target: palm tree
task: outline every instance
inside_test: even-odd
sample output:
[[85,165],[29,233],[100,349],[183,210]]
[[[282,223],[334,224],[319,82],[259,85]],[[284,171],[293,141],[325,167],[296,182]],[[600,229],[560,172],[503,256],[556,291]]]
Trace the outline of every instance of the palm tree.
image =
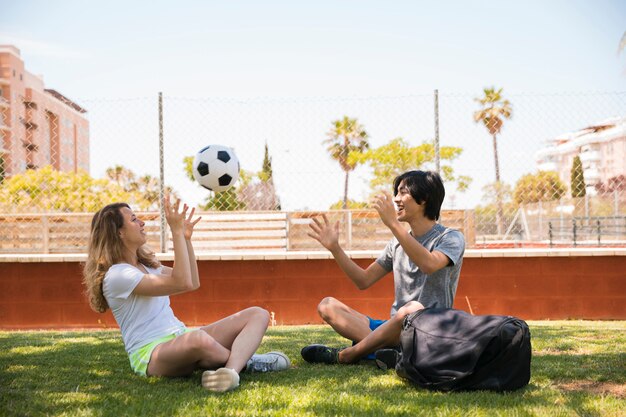
[[496,89],[493,87],[483,89],[484,97],[474,99],[483,107],[474,113],[474,121],[477,123],[482,122],[492,136],[495,166],[496,186],[496,202],[497,208],[496,213],[497,229],[500,236],[503,232],[503,211],[502,204],[500,173],[497,144],[497,136],[500,132],[503,124],[503,118],[510,119],[512,116],[512,110],[510,102],[502,97],[502,88]]
[[618,53],[621,53],[626,47],[626,31],[625,31],[620,40],[618,47]]
[[[621,38],[619,43],[617,52],[619,56],[626,48],[626,31],[625,31]],[[623,72],[626,73],[626,70]]]
[[369,148],[368,135],[363,126],[358,123],[357,119],[352,119],[345,115],[342,119],[333,121],[331,129],[327,134],[328,137],[322,142],[328,145],[327,150],[333,159],[337,160],[345,174],[343,208],[346,209],[348,200],[348,192],[349,172],[355,169],[356,163],[348,163],[348,155],[353,151],[362,152]]

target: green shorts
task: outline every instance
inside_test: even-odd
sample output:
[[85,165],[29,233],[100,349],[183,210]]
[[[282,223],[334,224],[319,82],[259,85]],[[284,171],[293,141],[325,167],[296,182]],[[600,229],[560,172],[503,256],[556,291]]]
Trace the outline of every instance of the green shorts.
[[147,376],[147,368],[150,361],[153,350],[160,344],[167,342],[183,334],[194,330],[186,328],[179,332],[162,337],[141,347],[129,355],[130,364],[133,371],[140,376]]

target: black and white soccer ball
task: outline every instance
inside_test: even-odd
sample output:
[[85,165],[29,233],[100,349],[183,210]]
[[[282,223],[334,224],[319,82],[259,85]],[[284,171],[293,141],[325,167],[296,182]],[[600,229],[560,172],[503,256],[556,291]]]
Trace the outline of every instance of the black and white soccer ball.
[[237,181],[239,177],[240,166],[239,161],[233,150],[228,147],[220,145],[209,145],[200,150],[195,156],[193,164],[193,174],[196,181],[205,188],[214,192],[221,192],[226,190],[233,186]]

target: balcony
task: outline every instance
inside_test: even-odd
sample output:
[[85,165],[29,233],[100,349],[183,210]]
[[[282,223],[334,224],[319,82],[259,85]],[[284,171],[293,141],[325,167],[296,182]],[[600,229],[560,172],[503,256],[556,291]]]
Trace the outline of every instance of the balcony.
[[37,152],[38,150],[38,145],[35,144],[31,142],[23,141],[22,146],[26,149],[31,152]]
[[551,171],[558,172],[558,167],[557,163],[548,161],[544,162],[542,162],[538,164],[538,170],[543,171]]
[[583,152],[579,154],[581,161],[582,162],[596,162],[601,160],[601,156],[599,151],[586,151],[588,152]]
[[584,177],[587,183],[588,182],[596,182],[600,179],[600,175],[599,171],[595,168],[591,168],[589,169],[585,169],[584,172]]
[[22,117],[20,117],[19,120],[28,130],[34,130],[38,128],[38,126],[36,123],[29,120],[27,120]]
[[38,106],[36,102],[30,101],[25,101],[23,102],[26,109],[32,109],[37,110],[38,108]]

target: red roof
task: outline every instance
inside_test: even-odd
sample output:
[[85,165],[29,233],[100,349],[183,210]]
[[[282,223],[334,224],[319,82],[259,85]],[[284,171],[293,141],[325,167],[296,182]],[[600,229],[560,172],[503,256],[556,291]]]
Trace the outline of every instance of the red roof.
[[57,91],[53,89],[45,89],[45,92],[49,93],[60,101],[77,111],[81,113],[85,113],[88,111],[76,103],[63,95]]

